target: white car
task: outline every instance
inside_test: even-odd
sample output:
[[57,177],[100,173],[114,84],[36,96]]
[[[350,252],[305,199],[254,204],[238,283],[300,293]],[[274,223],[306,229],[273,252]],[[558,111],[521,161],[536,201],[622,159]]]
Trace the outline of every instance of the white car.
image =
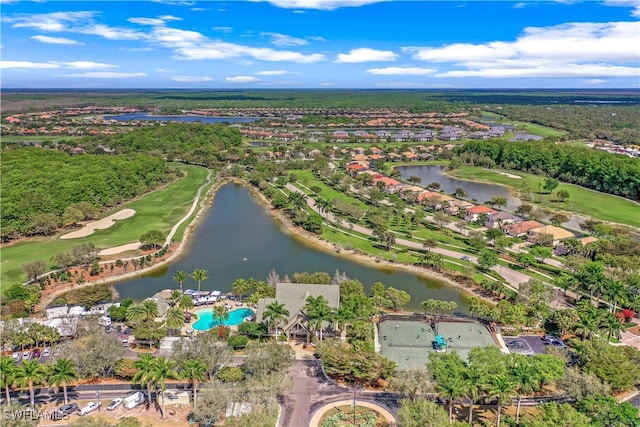
[[105,408],[110,411],[115,409],[122,404],[124,399],[122,398],[116,398],[111,401],[111,403]]
[[51,356],[51,348],[49,347],[45,347],[43,351],[42,350],[41,358],[45,358]]
[[15,362],[19,362],[22,358],[22,357],[21,353],[16,351],[12,353],[12,358],[14,361]]
[[28,350],[22,353],[22,359],[28,361],[30,361],[32,357],[32,352]]
[[79,414],[80,416],[86,415],[92,412],[97,409],[101,406],[101,402],[99,401],[92,401],[87,404],[87,405],[80,409]]

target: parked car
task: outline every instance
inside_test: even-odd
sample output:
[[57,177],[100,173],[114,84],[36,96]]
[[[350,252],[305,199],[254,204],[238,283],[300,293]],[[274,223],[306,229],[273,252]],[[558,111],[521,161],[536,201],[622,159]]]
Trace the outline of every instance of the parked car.
[[38,348],[34,348],[32,352],[32,358],[35,359],[39,359],[41,355],[41,350]]
[[128,341],[128,339],[123,339],[122,342],[123,347],[127,347],[129,346]]
[[511,341],[507,343],[507,346],[510,348],[522,349],[524,346],[522,341],[514,340],[516,341]]
[[90,402],[79,411],[79,415],[83,416],[88,414],[99,408],[101,406],[101,402],[99,401],[94,401]]
[[244,304],[240,301],[237,301],[235,305],[239,307],[243,305]]
[[124,399],[122,398],[116,398],[111,401],[111,403],[105,408],[110,411],[115,409],[123,403]]
[[32,352],[28,350],[22,353],[22,359],[27,361],[31,360],[32,356]]
[[42,353],[41,357],[43,358],[50,357],[51,355],[51,348],[49,347],[45,347]]
[[470,257],[465,255],[461,257],[461,260],[468,261],[470,261]]
[[13,362],[18,362],[20,361],[22,357],[21,353],[16,351],[17,352],[13,352],[12,357],[12,359],[15,361]]
[[71,414],[77,411],[78,411],[78,404],[74,403],[71,403],[64,405],[59,408],[51,415],[54,420],[58,420],[70,415]]

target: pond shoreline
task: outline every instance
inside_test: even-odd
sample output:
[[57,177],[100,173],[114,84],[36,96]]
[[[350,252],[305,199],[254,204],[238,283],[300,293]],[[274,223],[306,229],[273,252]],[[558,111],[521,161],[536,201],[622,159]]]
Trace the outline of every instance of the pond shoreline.
[[[496,300],[480,294],[467,286],[456,282],[441,274],[414,266],[377,259],[373,256],[342,249],[338,251],[335,244],[294,225],[282,211],[274,209],[267,198],[259,191],[244,180],[233,177],[226,177],[216,181],[204,196],[194,217],[184,230],[182,241],[175,242],[176,246],[169,256],[155,264],[142,269],[100,279],[73,286],[56,292],[56,297],[68,291],[97,284],[108,284],[112,285],[130,279],[146,275],[166,266],[180,257],[191,242],[190,238],[192,233],[197,227],[205,213],[212,207],[218,190],[223,186],[230,183],[243,186],[248,189],[251,194],[262,208],[275,220],[281,230],[297,240],[324,252],[351,260],[370,267],[385,268],[392,270],[401,270],[415,274],[419,277],[435,279],[461,291],[468,296],[474,296],[486,303],[492,305],[496,304]],[[118,297],[117,291],[112,287],[114,297]]]

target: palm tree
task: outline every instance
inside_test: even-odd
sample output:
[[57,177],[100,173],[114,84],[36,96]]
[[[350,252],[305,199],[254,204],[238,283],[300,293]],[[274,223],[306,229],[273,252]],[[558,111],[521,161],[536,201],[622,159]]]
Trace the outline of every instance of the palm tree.
[[25,388],[26,386],[29,390],[31,407],[35,406],[34,387],[35,384],[44,384],[47,378],[47,370],[45,366],[40,364],[37,360],[29,360],[21,362],[23,363],[14,372],[14,379],[20,388]]
[[307,313],[307,317],[310,324],[314,325],[314,332],[320,331],[320,341],[324,340],[323,339],[323,326],[324,322],[329,322],[333,320],[334,314],[328,304],[326,304],[315,307]]
[[184,311],[187,312],[192,309],[193,309],[194,305],[192,296],[187,295],[183,295],[178,302],[178,307]]
[[342,336],[343,332],[346,336],[346,331],[347,327],[351,321],[355,320],[355,316],[353,312],[346,307],[339,307],[335,313],[334,317],[340,332]]
[[158,317],[159,313],[157,302],[152,299],[146,299],[142,302],[142,306],[144,310],[145,315],[145,319],[152,319],[156,317]]
[[453,316],[453,312],[456,308],[457,310],[458,304],[454,301],[450,301],[446,302],[446,309],[450,311],[451,315],[452,318]]
[[175,281],[179,284],[181,294],[183,291],[183,284],[187,278],[188,277],[186,273],[184,271],[180,270],[174,274],[173,279]]
[[496,375],[489,378],[488,390],[489,398],[491,399],[495,398],[497,402],[497,427],[500,427],[502,406],[505,403],[510,401],[511,397],[511,393],[513,393],[515,388],[512,378],[506,375]]
[[240,297],[240,301],[242,302],[244,294],[251,290],[251,284],[249,281],[240,278],[235,280],[232,286],[232,290],[236,295]]
[[455,376],[440,384],[439,384],[437,388],[440,395],[448,401],[449,415],[449,421],[451,425],[453,422],[453,406],[456,400],[464,396],[465,394],[465,382],[460,378]]
[[595,309],[592,307],[584,311],[579,312],[579,319],[575,327],[575,333],[580,336],[582,341],[590,338],[598,329],[600,322],[601,317]]
[[171,295],[167,298],[167,302],[172,306],[175,306],[183,294],[178,290],[175,290],[175,289],[171,291]]
[[50,383],[63,388],[64,404],[68,404],[67,387],[70,382],[77,379],[78,375],[75,362],[71,361],[72,360],[62,358],[57,360],[55,364],[51,368],[49,379]]
[[185,318],[184,312],[178,307],[172,307],[167,310],[165,316],[164,323],[166,327],[172,329],[176,330],[181,329],[184,324]]
[[326,213],[330,211],[332,206],[332,203],[326,199],[322,198],[318,198],[315,205],[321,213]]
[[270,328],[275,326],[275,333],[276,341],[278,338],[278,326],[279,324],[287,321],[290,314],[283,304],[281,304],[276,301],[266,306],[263,316],[268,323]]
[[146,311],[144,306],[140,303],[130,305],[127,309],[126,314],[126,319],[129,321],[135,321],[144,320],[146,317]]
[[297,213],[298,212],[302,211],[304,207],[306,204],[306,196],[303,194],[296,191],[293,191],[289,196],[289,200],[292,210]]
[[517,402],[516,419],[516,423],[519,423],[522,394],[527,395],[537,390],[540,384],[540,378],[536,369],[525,360],[520,360],[510,367],[509,371],[511,378],[515,380],[516,384]]
[[469,425],[473,425],[473,411],[474,403],[478,401],[483,388],[484,378],[484,374],[478,366],[474,365],[470,365],[461,373],[466,386],[465,388],[466,394],[470,401],[469,410],[469,417],[468,419]]
[[610,280],[607,287],[606,293],[609,298],[612,303],[613,301],[612,313],[616,314],[618,303],[624,303],[627,296],[627,290],[625,285],[621,281],[617,280]]
[[436,308],[437,302],[436,300],[432,299],[428,299],[428,300],[421,302],[421,306],[425,311],[425,316],[427,312],[427,310],[429,310],[429,315],[433,317],[433,309]]
[[205,275],[207,275],[207,270],[201,269],[195,269],[192,274],[193,279],[197,281],[198,285],[198,291],[201,291],[201,282],[209,278]]
[[614,314],[607,312],[605,316],[601,320],[601,324],[603,328],[607,331],[607,337],[609,341],[613,335],[616,339],[620,339],[620,331],[624,328],[621,322]]
[[164,357],[155,358],[155,362],[153,368],[153,376],[154,382],[159,384],[162,392],[162,418],[166,419],[165,402],[166,380],[179,378],[178,374],[175,370],[176,362],[170,359]]
[[470,297],[468,301],[469,305],[469,310],[472,317],[473,317],[474,313],[479,311],[480,306],[482,305],[478,297],[472,296],[474,297]]
[[0,360],[0,381],[1,385],[5,388],[6,400],[6,405],[8,406],[11,404],[10,389],[13,382],[13,375],[16,369],[15,363],[13,359],[9,357],[2,356]]
[[197,386],[199,381],[203,381],[206,377],[207,368],[201,361],[197,360],[186,360],[182,363],[181,370],[182,378],[190,380],[193,384],[193,394],[194,408],[198,407],[197,406]]
[[228,319],[229,315],[225,307],[218,305],[213,308],[213,317],[214,321],[215,321],[221,325],[225,323],[223,322]]
[[155,367],[155,357],[149,354],[139,354],[139,359],[133,363],[134,368],[138,369],[138,372],[133,376],[132,381],[133,384],[137,384],[146,385],[148,394],[149,404],[151,403],[151,389],[157,382],[154,377]]

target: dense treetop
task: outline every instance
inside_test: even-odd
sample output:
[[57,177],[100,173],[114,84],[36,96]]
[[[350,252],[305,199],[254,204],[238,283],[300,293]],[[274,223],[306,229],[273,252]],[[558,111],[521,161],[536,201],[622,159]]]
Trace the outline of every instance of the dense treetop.
[[173,123],[171,124],[157,124],[150,127],[140,128],[124,134],[112,135],[105,135],[88,139],[89,143],[102,145],[114,149],[119,153],[152,152],[161,154],[170,160],[179,159],[194,163],[209,164],[219,160],[218,154],[221,150],[225,150],[241,144],[241,133],[235,128],[226,126],[194,123]]
[[579,185],[600,191],[622,196],[634,200],[640,200],[640,163],[637,159],[587,148],[556,144],[548,142],[523,142],[515,143],[499,140],[472,141],[456,148],[455,152],[462,157],[474,156],[487,158],[496,165],[508,169],[515,169],[556,178],[562,181]]
[[4,239],[13,234],[23,235],[48,234],[66,222],[76,222],[92,216],[103,207],[112,207],[125,201],[143,194],[169,178],[164,159],[142,154],[114,155],[70,155],[64,152],[32,148],[22,148],[3,152],[1,166],[2,179],[0,183],[2,211],[2,235]]

